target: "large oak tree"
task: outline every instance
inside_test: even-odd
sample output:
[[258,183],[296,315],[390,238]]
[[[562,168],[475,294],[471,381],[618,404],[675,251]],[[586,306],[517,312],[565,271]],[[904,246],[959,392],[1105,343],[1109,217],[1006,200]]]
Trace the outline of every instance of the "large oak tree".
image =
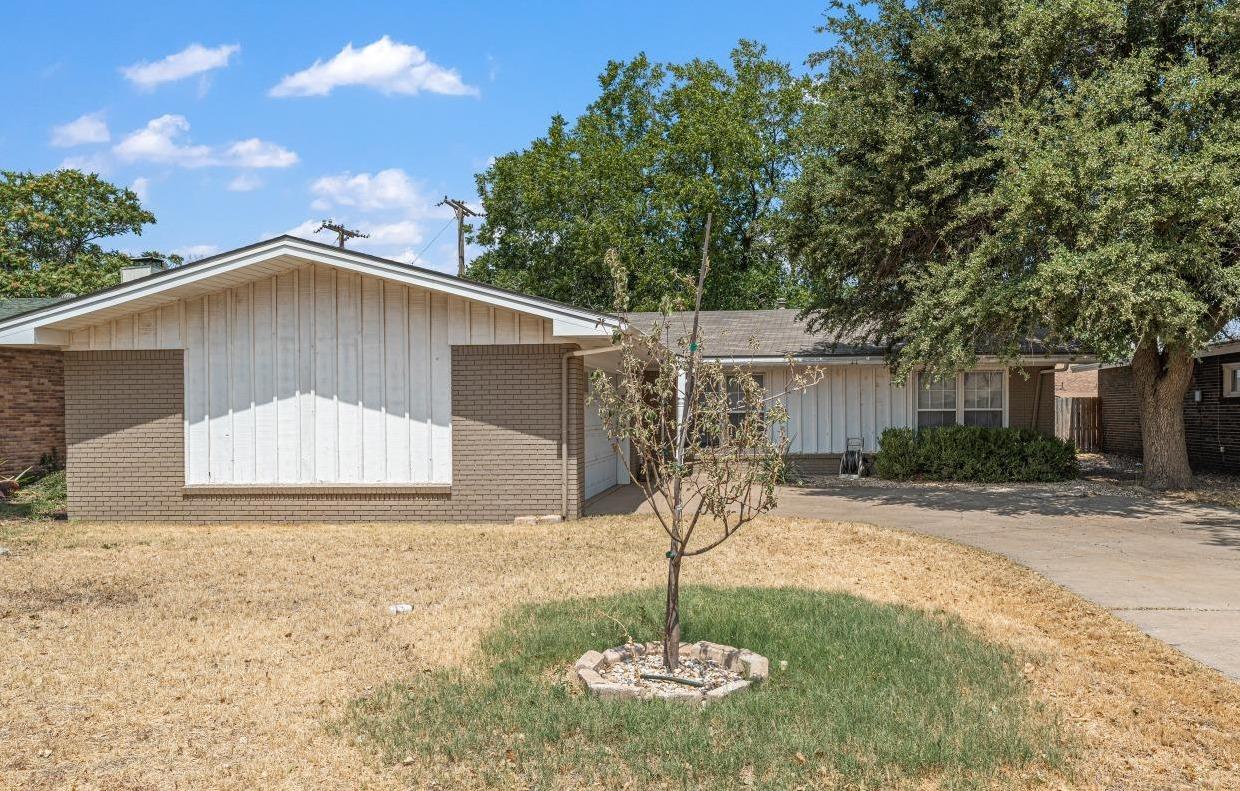
[[1036,0],[884,0],[867,8],[839,7],[824,28],[838,36],[838,44],[811,59],[819,72],[804,130],[803,173],[786,200],[787,236],[795,259],[811,282],[814,326],[863,334],[892,348],[893,361],[902,375],[920,366],[944,372],[972,364],[978,344],[991,344],[1007,359],[1017,359],[1020,341],[1034,335],[1133,365],[1144,441],[1147,484],[1175,488],[1190,483],[1181,405],[1198,351],[1240,310],[1240,13],[1236,1]]
[[547,132],[523,150],[499,157],[477,180],[486,216],[475,237],[487,249],[468,269],[469,277],[603,311],[611,307],[613,284],[603,256],[613,248],[626,263],[632,309],[655,310],[665,295],[679,287],[680,277],[696,273],[698,252],[691,241],[702,237],[704,217],[713,212],[712,275],[703,304],[711,309],[773,307],[780,297],[796,301],[784,254],[775,237],[773,224],[781,194],[795,171],[791,136],[800,118],[806,84],[754,43],[740,42],[727,65],[705,60],[669,65],[652,64],[646,57],[610,63],[600,78],[600,95],[574,123],[556,115]]

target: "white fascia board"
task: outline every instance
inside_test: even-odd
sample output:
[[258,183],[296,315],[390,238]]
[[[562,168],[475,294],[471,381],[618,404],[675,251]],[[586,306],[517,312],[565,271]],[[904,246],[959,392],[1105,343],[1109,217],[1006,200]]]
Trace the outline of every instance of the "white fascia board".
[[132,300],[191,285],[283,255],[292,256],[310,263],[317,263],[457,296],[490,305],[538,316],[556,322],[556,335],[606,335],[625,324],[618,318],[500,290],[478,283],[369,256],[323,247],[291,238],[280,238],[232,253],[227,253],[86,297],[52,306],[26,316],[0,323],[0,343],[7,343],[9,333],[20,330],[31,330],[121,305]]
[[63,330],[58,330],[47,328],[27,327],[10,330],[0,330],[0,346],[18,346],[53,347],[68,346],[70,342],[70,332]]

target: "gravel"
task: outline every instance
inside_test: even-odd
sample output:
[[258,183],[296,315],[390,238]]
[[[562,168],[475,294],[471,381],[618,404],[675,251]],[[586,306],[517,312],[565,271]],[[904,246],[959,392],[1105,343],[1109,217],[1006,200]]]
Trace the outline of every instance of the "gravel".
[[[664,666],[660,653],[643,655],[636,659],[624,659],[600,669],[599,673],[605,682],[620,684],[663,692],[707,691],[744,678],[740,672],[731,671],[713,661],[682,657],[676,671],[669,673]],[[640,678],[641,673],[669,675],[691,680],[704,682],[704,686],[698,687],[674,682]]]

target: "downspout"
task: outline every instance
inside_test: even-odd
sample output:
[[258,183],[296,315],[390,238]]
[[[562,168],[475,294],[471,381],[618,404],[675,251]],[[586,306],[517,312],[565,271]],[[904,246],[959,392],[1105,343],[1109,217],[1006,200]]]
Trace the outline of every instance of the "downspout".
[[[1065,372],[1069,370],[1068,364],[1064,363],[1056,363],[1049,369],[1040,370],[1035,385],[1035,391],[1030,428],[1036,431],[1038,427],[1038,419],[1040,411],[1040,404],[1043,387],[1041,376],[1058,372]],[[1052,428],[1052,435],[1054,432],[1054,428]]]
[[614,351],[614,347],[608,346],[591,349],[579,349],[562,353],[561,360],[561,421],[560,432],[561,478],[562,499],[561,506],[561,518],[567,521],[568,515],[569,485],[568,462],[568,415],[569,409],[568,360],[573,357],[583,357],[606,352]]

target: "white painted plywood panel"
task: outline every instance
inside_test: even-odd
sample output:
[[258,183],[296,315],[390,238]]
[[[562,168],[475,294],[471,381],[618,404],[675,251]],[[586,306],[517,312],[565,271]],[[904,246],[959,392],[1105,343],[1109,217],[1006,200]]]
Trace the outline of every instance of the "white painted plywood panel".
[[336,295],[337,271],[327,267],[316,267],[314,289],[314,319],[315,325],[313,366],[315,401],[314,439],[315,457],[315,480],[322,482],[341,481],[338,436],[338,380],[337,307]]
[[275,278],[259,280],[253,284],[253,327],[254,347],[253,370],[253,396],[255,407],[255,482],[270,483],[276,481],[279,468],[277,426],[277,369],[275,359],[277,348],[275,318]]
[[364,370],[361,359],[363,342],[362,329],[365,309],[362,278],[353,272],[338,272],[337,277],[337,303],[338,339],[336,343],[338,380],[336,389],[339,433],[338,456],[338,480],[342,482],[359,482],[363,480],[363,400],[361,382]]
[[300,442],[301,420],[301,392],[299,375],[298,272],[289,272],[277,276],[274,287],[275,341],[276,440],[277,469],[275,477],[278,482],[295,482],[301,479]]
[[387,450],[386,446],[385,357],[385,318],[382,281],[367,276],[362,283],[362,364],[361,368],[363,421],[362,432],[362,480],[369,482],[382,482],[386,480]]
[[233,413],[232,465],[231,482],[250,483],[255,480],[255,425],[252,380],[254,371],[253,354],[253,319],[251,307],[251,288],[241,287],[230,291],[229,310],[229,372],[230,408]]
[[398,284],[386,283],[383,287],[384,321],[384,359],[385,367],[384,388],[384,435],[386,452],[385,467],[385,481],[402,482],[411,480],[409,388],[410,390],[408,343],[409,339],[408,316],[408,289]]

